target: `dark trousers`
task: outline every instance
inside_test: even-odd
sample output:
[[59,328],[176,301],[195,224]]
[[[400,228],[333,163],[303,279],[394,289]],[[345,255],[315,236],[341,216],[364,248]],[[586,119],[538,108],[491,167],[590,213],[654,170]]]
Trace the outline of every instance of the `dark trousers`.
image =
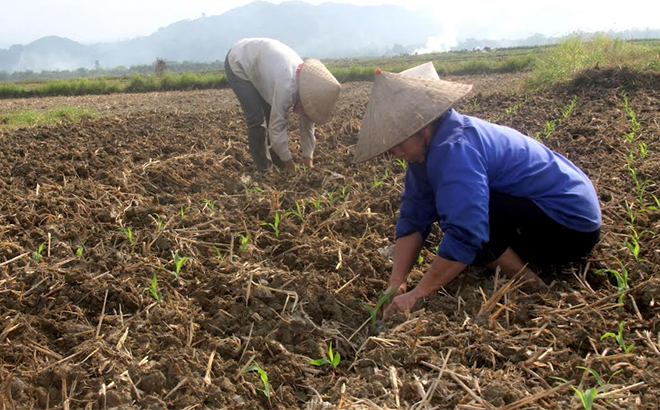
[[272,167],[273,159],[278,163],[281,162],[274,152],[268,149],[267,136],[267,128],[269,123],[271,108],[270,104],[265,101],[251,82],[242,79],[235,75],[230,66],[228,57],[225,60],[225,71],[228,81],[238,100],[243,111],[248,131],[248,145],[250,154],[258,170],[262,172],[266,172]]
[[571,229],[556,222],[546,214],[531,200],[491,191],[489,207],[490,240],[477,256],[475,262],[481,264],[488,264],[501,256],[508,247],[512,248],[520,257],[524,261],[540,267],[558,265],[577,260],[592,250],[599,240],[600,234],[600,228],[592,232],[582,232]]

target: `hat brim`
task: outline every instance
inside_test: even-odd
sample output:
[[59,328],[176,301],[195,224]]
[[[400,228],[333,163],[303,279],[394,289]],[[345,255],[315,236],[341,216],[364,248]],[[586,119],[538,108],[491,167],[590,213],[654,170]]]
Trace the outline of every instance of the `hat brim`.
[[354,158],[355,163],[364,162],[385,152],[404,141],[437,119],[454,106],[472,89],[472,85],[384,72],[376,75],[373,90],[364,115],[358,136],[358,140]]

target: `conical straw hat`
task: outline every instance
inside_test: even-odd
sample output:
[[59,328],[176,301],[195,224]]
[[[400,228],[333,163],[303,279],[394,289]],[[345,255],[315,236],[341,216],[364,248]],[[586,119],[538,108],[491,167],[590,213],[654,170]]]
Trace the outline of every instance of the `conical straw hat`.
[[375,75],[373,90],[364,115],[359,133],[354,162],[362,162],[377,156],[404,141],[438,118],[457,103],[472,89],[472,85],[385,72]]
[[427,62],[422,64],[408,69],[400,72],[399,75],[413,76],[425,78],[438,80],[440,79],[436,71],[432,62]]
[[303,64],[300,70],[299,77],[299,94],[305,113],[314,123],[323,124],[329,120],[340,93],[341,86],[337,80],[319,60],[311,59],[307,59]]

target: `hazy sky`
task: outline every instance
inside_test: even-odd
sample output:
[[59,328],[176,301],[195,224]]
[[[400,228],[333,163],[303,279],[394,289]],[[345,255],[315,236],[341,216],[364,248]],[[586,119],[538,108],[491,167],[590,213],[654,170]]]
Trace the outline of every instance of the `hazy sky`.
[[[339,0],[334,2],[361,5],[393,4],[412,9],[428,9],[439,21],[438,36],[469,37],[482,37],[494,39],[527,37],[537,32],[548,35],[563,35],[577,30],[590,31],[613,29],[620,30],[631,28],[660,28],[660,0],[633,0],[625,2],[618,0],[550,0],[546,1],[524,0],[461,0],[452,2],[439,0]],[[221,14],[231,9],[250,3],[250,0],[0,0],[0,48],[6,48],[14,44],[26,44],[47,35],[56,35],[84,43],[125,39],[151,34],[159,28],[181,20]],[[305,0],[308,4],[320,4],[327,1]],[[274,3],[282,3],[277,0],[269,0]]]

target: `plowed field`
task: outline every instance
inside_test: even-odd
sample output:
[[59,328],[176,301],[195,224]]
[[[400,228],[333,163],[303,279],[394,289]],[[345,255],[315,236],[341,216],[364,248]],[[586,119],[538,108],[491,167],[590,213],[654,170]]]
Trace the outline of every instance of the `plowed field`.
[[[659,208],[660,78],[655,74],[591,69],[564,86],[528,95],[516,91],[514,76],[460,77],[477,85],[458,110],[519,129],[569,158],[593,179],[601,201],[604,221],[602,241],[584,262],[541,273],[551,289],[547,295],[529,295],[507,288],[509,282],[477,267],[471,268],[408,316],[372,325],[365,303],[374,306],[388,281],[395,223],[404,174],[403,166],[386,156],[359,166],[351,163],[361,119],[371,88],[371,83],[346,83],[334,119],[317,130],[316,168],[289,174],[276,170],[264,176],[256,173],[248,154],[245,125],[237,102],[230,90],[133,95],[0,101],[0,110],[50,107],[64,104],[86,106],[104,115],[81,123],[0,131],[0,409],[411,409],[580,409],[580,400],[565,379],[581,391],[598,387],[595,409],[660,409],[660,218]],[[435,228],[410,279],[413,286],[424,273],[443,234]],[[310,360],[326,357],[329,344],[342,356],[338,368],[311,366]],[[257,371],[245,371],[257,363],[268,375],[269,396]],[[298,138],[295,114],[289,126],[294,147]],[[622,337],[601,337],[609,332],[617,334],[621,323]]]

